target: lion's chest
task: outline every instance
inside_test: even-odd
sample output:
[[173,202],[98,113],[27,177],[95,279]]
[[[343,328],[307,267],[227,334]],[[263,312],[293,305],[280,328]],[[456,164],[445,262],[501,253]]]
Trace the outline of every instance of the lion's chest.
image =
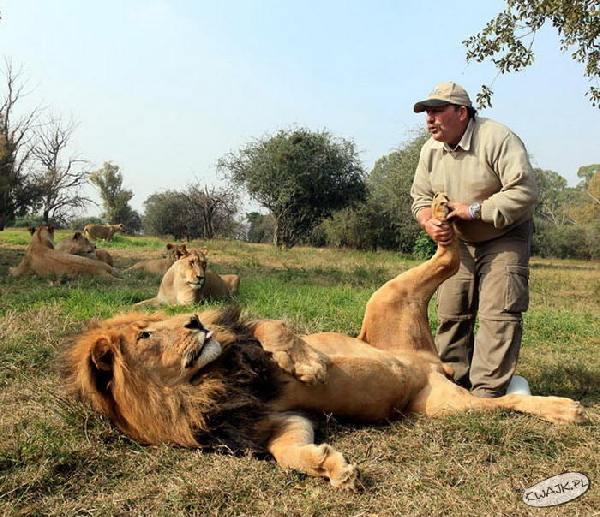
[[416,392],[422,388],[426,381],[424,373],[419,370],[413,370],[395,357],[376,358],[363,356],[334,356],[328,371],[327,380],[322,384],[312,386],[293,380],[286,384],[281,398],[276,402],[279,410],[301,409],[329,413],[365,421],[379,421],[395,417],[409,402]]

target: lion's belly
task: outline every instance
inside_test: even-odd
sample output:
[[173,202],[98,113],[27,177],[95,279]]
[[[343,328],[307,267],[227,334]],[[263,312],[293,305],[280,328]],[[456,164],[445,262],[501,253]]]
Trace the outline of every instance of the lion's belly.
[[299,409],[324,412],[366,421],[379,421],[397,416],[426,382],[424,372],[412,370],[396,358],[388,355],[380,359],[352,355],[348,356],[332,356],[326,382],[319,385],[311,386],[291,378],[285,385],[282,395],[276,403],[276,410],[290,410]]

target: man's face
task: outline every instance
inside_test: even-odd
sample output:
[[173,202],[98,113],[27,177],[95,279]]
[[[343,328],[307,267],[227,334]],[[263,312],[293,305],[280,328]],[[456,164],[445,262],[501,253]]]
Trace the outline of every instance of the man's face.
[[443,142],[455,145],[460,141],[468,124],[468,115],[467,110],[464,106],[458,107],[450,105],[439,107],[426,108],[426,119],[427,129],[431,134],[433,139],[439,142]]

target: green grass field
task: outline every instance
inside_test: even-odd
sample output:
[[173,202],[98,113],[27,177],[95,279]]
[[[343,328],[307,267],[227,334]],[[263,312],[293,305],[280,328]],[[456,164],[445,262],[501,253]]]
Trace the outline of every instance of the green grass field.
[[[583,425],[556,426],[529,416],[505,413],[460,415],[436,419],[412,418],[370,427],[323,416],[317,440],[329,442],[360,468],[364,490],[356,494],[334,490],[324,481],[280,469],[271,458],[238,457],[166,447],[142,447],[121,434],[106,421],[63,395],[55,357],[88,320],[130,310],[133,303],[155,295],[160,279],[146,273],[124,273],[120,281],[74,278],[7,277],[8,267],[18,264],[30,239],[27,231],[0,231],[0,515],[112,516],[165,515],[364,516],[421,515],[524,515],[547,516],[600,515],[600,446],[600,263],[533,259],[531,271],[531,309],[525,316],[525,334],[518,372],[529,380],[533,394],[583,398],[587,419]],[[364,304],[381,283],[418,263],[394,253],[302,248],[279,252],[270,246],[227,241],[193,243],[208,247],[211,266],[216,272],[241,274],[241,291],[236,300],[247,315],[283,319],[298,332],[334,330],[356,335],[360,328]],[[563,472],[584,472],[592,486],[584,496],[563,506],[533,509],[521,501],[524,489]],[[142,259],[162,257],[165,241],[118,236],[106,245],[120,270]],[[68,233],[58,231],[57,241]]]

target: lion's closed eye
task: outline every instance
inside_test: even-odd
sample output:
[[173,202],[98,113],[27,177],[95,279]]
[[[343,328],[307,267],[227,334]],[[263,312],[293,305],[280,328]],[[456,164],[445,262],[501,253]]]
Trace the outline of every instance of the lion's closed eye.
[[151,333],[146,331],[142,331],[141,333],[140,331],[137,337],[138,340],[144,339],[148,339],[151,335]]

